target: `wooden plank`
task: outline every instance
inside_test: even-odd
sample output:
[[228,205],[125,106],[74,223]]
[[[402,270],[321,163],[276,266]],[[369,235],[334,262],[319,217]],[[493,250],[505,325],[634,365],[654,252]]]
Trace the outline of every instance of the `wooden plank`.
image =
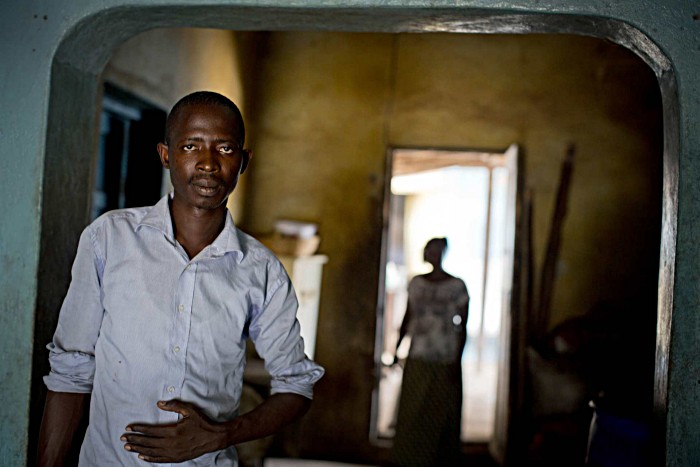
[[555,207],[551,224],[540,282],[538,307],[534,331],[536,340],[542,338],[548,330],[552,299],[554,288],[556,269],[559,254],[561,239],[561,233],[566,214],[575,154],[575,145],[570,144],[568,148],[562,165]]

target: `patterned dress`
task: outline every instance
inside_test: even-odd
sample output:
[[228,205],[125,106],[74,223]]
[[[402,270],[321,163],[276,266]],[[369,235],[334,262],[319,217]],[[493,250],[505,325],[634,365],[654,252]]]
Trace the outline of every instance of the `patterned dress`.
[[429,281],[421,275],[411,279],[408,290],[411,314],[408,330],[412,340],[404,372],[392,458],[394,464],[402,466],[443,466],[458,465],[460,454],[460,440],[462,393],[460,332],[464,332],[466,324],[462,318],[469,301],[468,289],[461,279],[451,277],[443,281]]

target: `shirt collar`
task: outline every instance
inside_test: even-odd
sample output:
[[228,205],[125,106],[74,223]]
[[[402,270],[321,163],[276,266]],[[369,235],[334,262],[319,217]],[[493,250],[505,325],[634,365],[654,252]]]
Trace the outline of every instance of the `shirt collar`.
[[224,256],[225,254],[230,252],[235,253],[237,263],[239,263],[243,260],[244,253],[241,246],[239,236],[239,231],[235,225],[231,213],[226,209],[225,225],[222,231],[210,246],[211,256]]
[[[231,252],[236,254],[236,261],[240,264],[244,255],[239,238],[239,232],[228,209],[227,208],[224,228],[214,241],[210,244],[208,256],[213,257],[223,256],[227,253]],[[147,226],[158,230],[163,233],[167,240],[174,245],[176,244],[169,205],[169,201],[173,196],[173,192],[159,200],[155,205],[150,208],[146,214],[137,225],[135,230],[137,230],[142,226]]]
[[150,207],[145,215],[137,225],[135,229],[136,231],[142,226],[146,226],[154,228],[162,232],[171,243],[175,244],[174,232],[173,230],[169,207],[169,200],[172,196],[172,193],[161,198],[154,206]]

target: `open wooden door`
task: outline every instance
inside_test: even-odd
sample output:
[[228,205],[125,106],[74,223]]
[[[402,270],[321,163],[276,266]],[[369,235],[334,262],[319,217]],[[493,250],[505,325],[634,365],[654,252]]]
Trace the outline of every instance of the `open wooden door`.
[[504,269],[500,351],[494,433],[489,446],[490,453],[499,464],[512,464],[513,453],[520,451],[517,447],[518,442],[513,435],[517,426],[523,400],[524,364],[527,310],[530,305],[529,267],[530,247],[529,231],[530,203],[525,199],[523,185],[522,155],[516,145],[511,145],[505,153],[508,173],[508,193],[506,223],[505,262]]

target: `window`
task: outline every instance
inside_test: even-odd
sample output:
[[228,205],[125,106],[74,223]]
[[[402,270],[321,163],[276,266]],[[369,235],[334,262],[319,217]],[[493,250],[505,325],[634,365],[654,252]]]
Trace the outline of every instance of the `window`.
[[95,171],[91,210],[91,220],[107,211],[121,208],[151,205],[157,202],[161,195],[163,171],[156,149],[157,143],[163,139],[165,126],[166,112],[132,95],[106,83],[100,120],[100,139]]

